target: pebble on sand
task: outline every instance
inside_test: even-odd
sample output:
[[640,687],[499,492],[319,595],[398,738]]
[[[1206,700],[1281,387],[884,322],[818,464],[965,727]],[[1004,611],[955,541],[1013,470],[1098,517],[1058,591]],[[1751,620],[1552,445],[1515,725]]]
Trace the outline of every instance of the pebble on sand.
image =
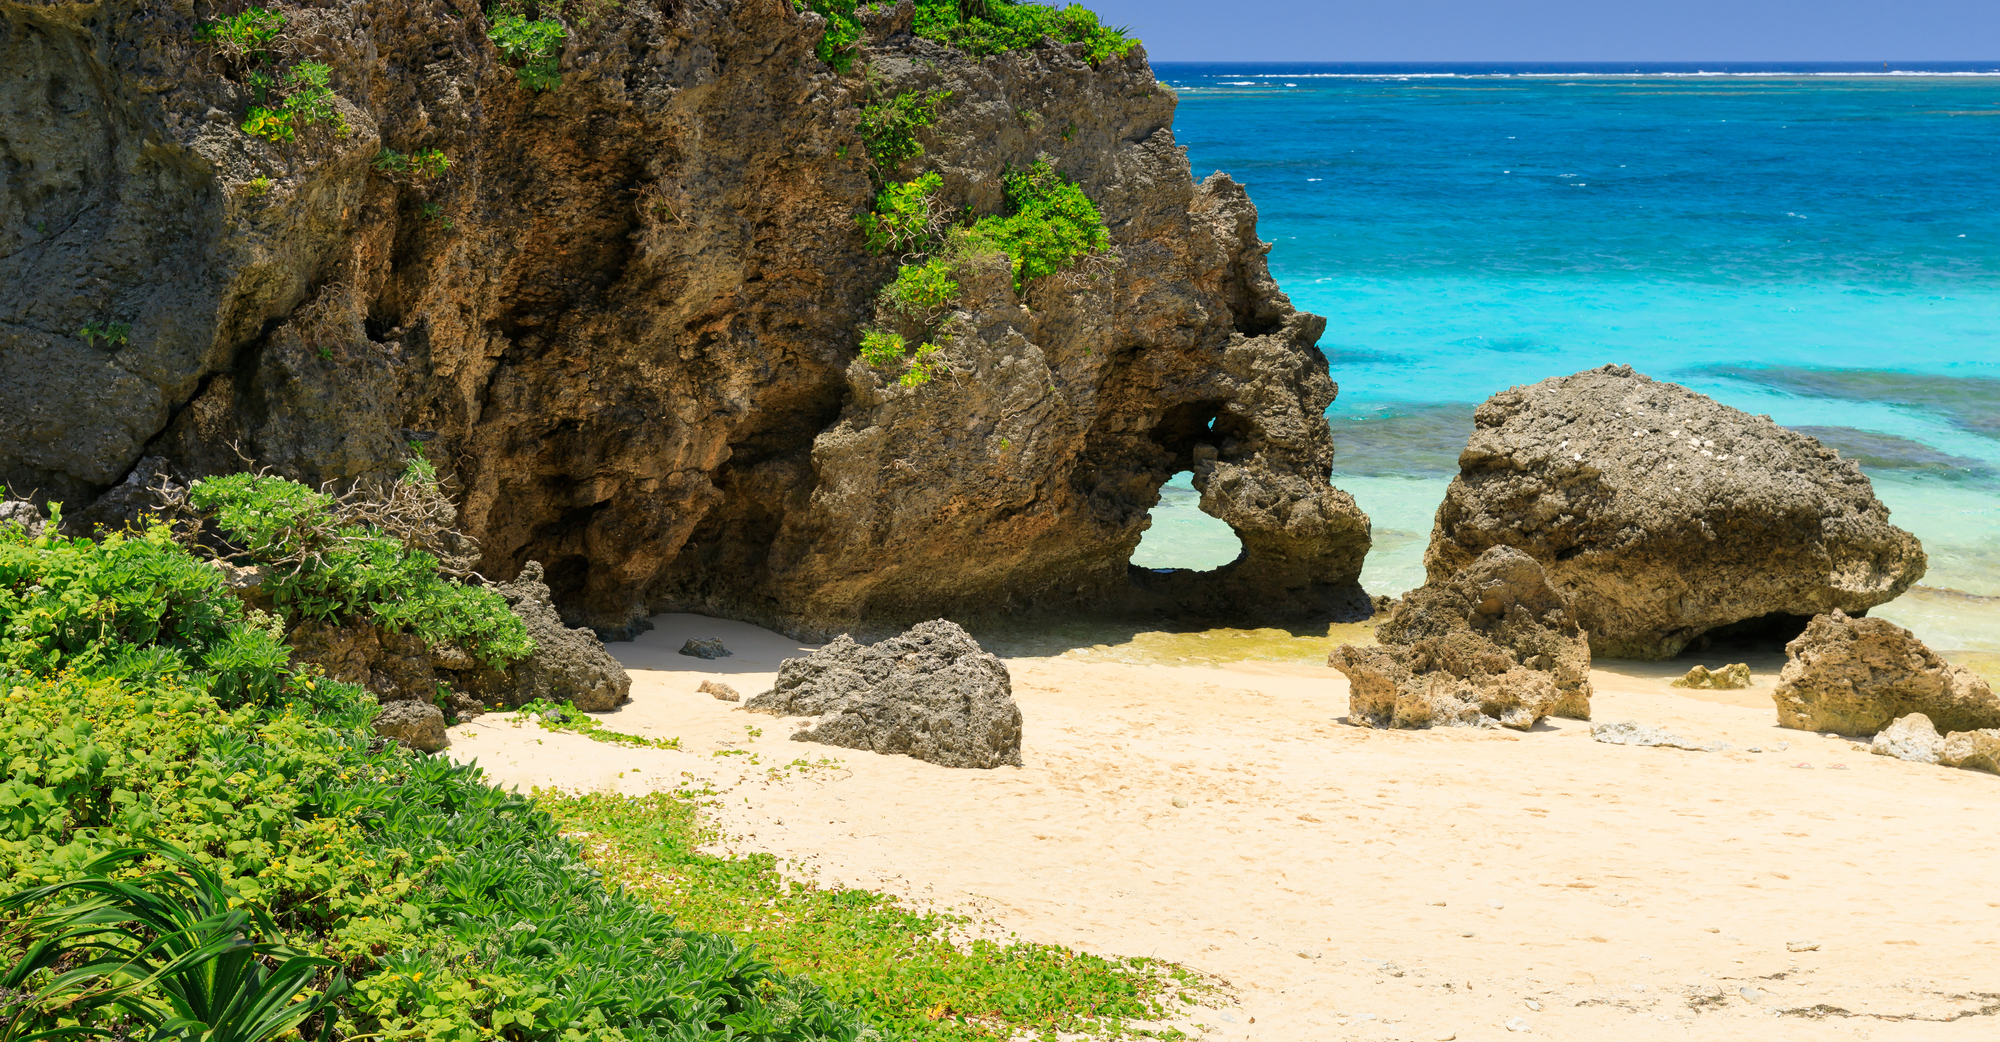
[[1801,952],[1816,951],[1820,946],[1817,941],[1803,940],[1792,940],[1786,942],[1786,950],[1790,952]]
[[723,644],[719,638],[689,638],[680,649],[678,654],[710,660],[728,656],[732,654]]

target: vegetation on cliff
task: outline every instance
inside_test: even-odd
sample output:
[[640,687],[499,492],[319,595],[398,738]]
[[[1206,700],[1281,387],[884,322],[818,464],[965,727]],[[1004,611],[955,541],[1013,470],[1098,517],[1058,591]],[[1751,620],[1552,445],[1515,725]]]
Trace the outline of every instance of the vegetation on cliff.
[[1024,293],[1032,282],[1072,267],[1082,257],[1108,247],[1109,235],[1100,211],[1078,184],[1063,178],[1044,157],[1023,172],[1004,174],[1006,212],[955,225],[940,198],[943,180],[934,170],[904,182],[883,186],[872,212],[859,218],[871,251],[902,255],[906,261],[878,299],[879,322],[862,333],[862,358],[871,365],[889,368],[905,360],[910,339],[922,342],[898,380],[907,387],[927,382],[934,373],[939,322],[961,296],[960,269],[983,258],[1004,254],[1016,292]]
[[[1085,43],[1087,59],[1093,63],[1124,56],[1139,42],[1122,27],[1103,26],[1095,12],[1076,4],[1057,7],[1015,0],[916,0],[913,28],[916,35],[949,44],[975,55],[989,55],[1030,47],[1046,37],[1061,43]],[[862,31],[854,13],[866,0],[794,0],[795,7],[816,13],[827,19],[827,28],[816,49],[819,57],[843,73],[849,69]]]

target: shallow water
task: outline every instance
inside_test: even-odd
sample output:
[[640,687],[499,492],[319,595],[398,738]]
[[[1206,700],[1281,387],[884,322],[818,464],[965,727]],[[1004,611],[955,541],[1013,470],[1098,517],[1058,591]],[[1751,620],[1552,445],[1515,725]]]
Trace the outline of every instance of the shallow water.
[[[1373,517],[1377,544],[1362,575],[1369,592],[1397,594],[1422,582],[1421,551],[1478,403],[1502,388],[1620,362],[1810,433],[1860,462],[1899,523],[1922,539],[1932,561],[1922,589],[1878,610],[1941,648],[2000,653],[2000,180],[1990,176],[1990,157],[2000,153],[2000,80],[1992,77],[1803,77],[1546,76],[1313,78],[1311,68],[1160,64],[1159,75],[1182,92],[1176,131],[1199,175],[1222,168],[1248,184],[1259,206],[1274,273],[1299,306],[1330,318],[1321,343],[1342,393],[1329,414],[1338,449],[1335,478]],[[1236,556],[1234,535],[1200,513],[1184,476],[1166,493],[1134,561],[1147,566],[1213,567]]]

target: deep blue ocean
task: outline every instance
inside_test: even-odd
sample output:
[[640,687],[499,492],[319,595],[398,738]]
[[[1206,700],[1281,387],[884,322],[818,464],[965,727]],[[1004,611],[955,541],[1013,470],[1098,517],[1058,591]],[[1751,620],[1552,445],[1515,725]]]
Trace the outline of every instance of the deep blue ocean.
[[[1374,517],[1376,545],[1363,579],[1370,592],[1396,594],[1421,583],[1421,552],[1478,402],[1505,387],[1619,362],[1813,434],[1862,464],[1899,524],[1921,537],[1932,561],[1922,590],[1876,612],[1915,628],[1937,648],[2000,651],[2000,64],[1868,70],[1866,66],[1364,66],[1158,63],[1155,71],[1180,94],[1175,130],[1199,178],[1223,169],[1250,188],[1274,273],[1297,305],[1330,319],[1321,343],[1341,392],[1329,414],[1338,450],[1334,480]],[[1234,535],[1198,511],[1184,475],[1170,484],[1135,563],[1210,568],[1236,556]]]

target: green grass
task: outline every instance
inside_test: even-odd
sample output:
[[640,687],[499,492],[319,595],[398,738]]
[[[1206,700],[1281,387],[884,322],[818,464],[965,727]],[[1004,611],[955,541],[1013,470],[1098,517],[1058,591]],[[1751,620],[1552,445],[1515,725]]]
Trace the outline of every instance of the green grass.
[[784,878],[772,856],[720,857],[697,850],[718,837],[700,823],[698,795],[659,793],[636,797],[537,790],[536,802],[583,844],[586,860],[633,895],[650,900],[686,928],[714,932],[750,946],[784,972],[809,975],[835,1001],[856,1009],[897,1038],[940,1042],[1078,1033],[1100,1038],[1182,1036],[1136,1029],[1127,1022],[1161,1020],[1185,1008],[1214,987],[1182,967],[1153,960],[1106,958],[1047,944],[967,938],[970,921],[957,915],[912,910],[891,896],[869,891],[822,887]]

